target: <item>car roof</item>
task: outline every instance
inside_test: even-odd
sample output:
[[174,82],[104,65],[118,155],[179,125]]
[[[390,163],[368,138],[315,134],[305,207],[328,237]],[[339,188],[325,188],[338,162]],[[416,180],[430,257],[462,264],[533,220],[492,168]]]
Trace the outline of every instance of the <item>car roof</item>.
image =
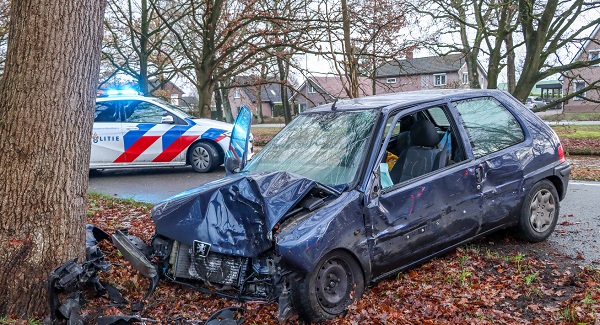
[[[493,89],[441,89],[439,90],[427,90],[403,92],[385,94],[349,99],[338,100],[335,104],[335,110],[343,111],[344,110],[358,110],[379,109],[386,113],[390,110],[403,106],[408,107],[423,103],[441,100],[446,100],[450,101],[476,97],[489,96],[498,96],[506,92]],[[328,103],[305,111],[302,113],[323,112],[332,110],[333,103]]]

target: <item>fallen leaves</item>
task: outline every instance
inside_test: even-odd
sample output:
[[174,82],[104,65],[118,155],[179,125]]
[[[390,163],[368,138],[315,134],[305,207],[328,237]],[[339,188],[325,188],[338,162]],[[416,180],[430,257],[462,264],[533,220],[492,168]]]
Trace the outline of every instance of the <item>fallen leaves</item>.
[[[558,257],[537,258],[528,245],[507,237],[496,236],[460,248],[442,257],[434,259],[417,268],[413,268],[373,285],[351,306],[343,317],[326,322],[326,324],[532,324],[569,324],[598,322],[600,294],[600,272],[596,269],[575,267],[571,260]],[[235,305],[246,309],[245,317],[248,324],[277,324],[277,304],[245,303],[206,295],[179,285],[163,281],[152,296],[145,302],[140,316],[161,324],[182,323],[201,323],[219,309]],[[114,264],[110,271],[101,275],[101,279],[117,287],[130,304],[110,307],[103,299],[91,299],[82,311],[90,323],[99,315],[134,315],[130,305],[141,300],[149,285],[149,281],[134,270],[110,243],[103,241],[101,248],[110,262]],[[128,227],[131,233],[147,240],[155,232],[150,216],[150,206],[137,204],[108,197],[92,196],[90,202],[89,222],[112,234],[117,229]],[[300,324],[295,317],[287,324]]]

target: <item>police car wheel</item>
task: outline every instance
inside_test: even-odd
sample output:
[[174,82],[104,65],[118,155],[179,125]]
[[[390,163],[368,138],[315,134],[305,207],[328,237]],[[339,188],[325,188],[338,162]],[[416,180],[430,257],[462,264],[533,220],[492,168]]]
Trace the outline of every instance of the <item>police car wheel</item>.
[[205,173],[211,171],[218,166],[219,154],[214,145],[204,142],[199,142],[201,143],[196,143],[190,147],[188,154],[190,164],[195,172]]

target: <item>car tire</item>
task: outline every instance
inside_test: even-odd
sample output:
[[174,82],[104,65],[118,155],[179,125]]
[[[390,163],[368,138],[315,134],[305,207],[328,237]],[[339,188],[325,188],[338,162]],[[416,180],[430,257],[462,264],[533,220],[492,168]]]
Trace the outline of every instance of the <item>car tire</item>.
[[338,315],[345,311],[348,306],[357,298],[361,297],[365,287],[363,273],[361,268],[356,261],[349,253],[342,251],[332,251],[320,260],[315,269],[303,276],[302,279],[292,284],[292,301],[293,305],[301,319],[310,323],[316,323],[335,318]]
[[220,156],[215,146],[210,143],[204,142],[197,142],[191,146],[188,152],[188,162],[192,167],[195,172],[204,173],[209,172],[215,169],[219,164],[219,160]]
[[547,239],[554,230],[558,221],[559,207],[559,197],[555,186],[548,180],[541,180],[533,186],[524,199],[522,205],[518,229],[521,237],[530,242],[539,242]]

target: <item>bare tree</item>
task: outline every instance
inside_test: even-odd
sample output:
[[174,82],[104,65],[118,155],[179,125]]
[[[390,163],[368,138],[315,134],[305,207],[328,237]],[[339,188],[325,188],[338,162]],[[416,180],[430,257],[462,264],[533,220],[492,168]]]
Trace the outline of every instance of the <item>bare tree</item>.
[[[176,76],[176,69],[172,66],[181,62],[172,62],[176,58],[173,54],[174,48],[167,44],[170,40],[167,28],[158,17],[154,8],[151,4],[152,0],[108,0],[108,13],[105,19],[105,39],[103,49],[103,60],[109,63],[113,68],[112,72],[107,74],[107,78],[104,82],[118,74],[125,74],[135,79],[138,85],[139,91],[145,95],[150,94],[172,79]],[[148,82],[155,78],[153,84]]]
[[328,23],[323,27],[328,29],[327,41],[330,52],[326,55],[333,63],[336,74],[340,76],[347,96],[353,98],[359,96],[360,76],[366,76],[372,80],[372,93],[376,93],[376,70],[387,62],[395,61],[414,49],[414,42],[405,40],[402,30],[407,25],[405,7],[397,1],[385,0],[370,1],[360,0],[340,0],[340,2],[327,2],[324,6],[322,19]]
[[94,102],[101,49],[104,1],[64,0],[12,0],[8,45],[5,70],[0,87],[0,188],[0,304],[0,314],[21,318],[41,316],[47,309],[44,286],[49,272],[58,265],[70,259],[84,256],[88,173]]
[[[476,82],[473,68],[479,58],[487,61],[488,81],[488,88],[496,88],[499,76],[508,64],[507,72],[511,93],[520,100],[524,100],[530,93],[535,83],[553,75],[563,73],[572,69],[589,66],[598,63],[593,61],[579,61],[564,63],[564,56],[571,56],[575,53],[564,53],[563,49],[586,40],[589,29],[600,23],[599,3],[587,3],[582,0],[565,1],[557,0],[542,1],[538,0],[431,0],[423,1],[408,1],[416,11],[438,23],[438,31],[430,43],[432,47],[445,49],[449,52],[459,52],[464,54],[469,68],[470,81]],[[517,80],[515,69],[515,54],[518,50],[524,53],[522,69]],[[461,43],[443,41],[450,39],[452,35],[460,35]],[[472,88],[479,85],[472,83]]]

